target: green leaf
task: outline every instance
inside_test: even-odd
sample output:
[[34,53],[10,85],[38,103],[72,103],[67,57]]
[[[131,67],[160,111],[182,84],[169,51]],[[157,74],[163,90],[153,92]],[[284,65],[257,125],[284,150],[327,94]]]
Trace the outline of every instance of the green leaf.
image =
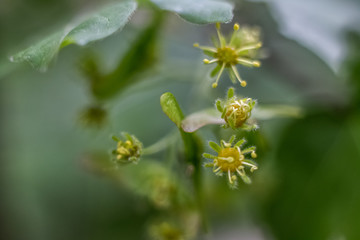
[[149,0],[158,6],[161,9],[174,12],[187,21],[198,24],[204,24],[220,22],[230,22],[233,17],[233,5],[229,3],[223,1],[211,0],[165,0]]
[[225,124],[225,122],[220,116],[219,112],[218,112],[214,109],[209,109],[211,110],[206,110],[194,113],[190,115],[183,120],[181,125],[183,130],[186,132],[194,132],[202,127],[203,127],[210,124],[219,124],[217,125]]
[[11,62],[27,62],[33,67],[44,72],[46,70],[48,65],[62,47],[72,44],[85,45],[90,42],[104,38],[114,33],[125,26],[131,16],[136,9],[137,3],[131,0],[129,1],[109,5],[98,12],[93,14],[80,22],[69,26],[64,30],[58,32],[46,38],[37,44],[30,47],[10,58]]
[[164,93],[160,98],[160,103],[163,111],[170,119],[172,121],[176,124],[179,129],[181,128],[181,123],[184,117],[179,105],[176,99],[172,93],[168,92],[166,93]]
[[47,67],[50,62],[56,55],[63,39],[65,34],[62,32],[58,32],[46,38],[37,44],[32,46],[21,52],[11,57],[10,56],[10,61],[18,63],[19,62],[26,62],[30,64],[34,68],[41,71],[46,71]]

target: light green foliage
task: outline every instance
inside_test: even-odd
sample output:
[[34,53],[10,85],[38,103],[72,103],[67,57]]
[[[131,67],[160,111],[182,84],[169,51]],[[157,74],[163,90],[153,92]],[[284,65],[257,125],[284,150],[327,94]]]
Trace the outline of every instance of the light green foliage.
[[68,26],[64,29],[34,45],[15,55],[10,58],[12,62],[27,62],[33,67],[44,72],[46,70],[48,65],[62,47],[72,44],[85,45],[90,42],[104,38],[114,33],[125,26],[131,16],[137,7],[137,3],[131,0],[130,1],[122,2],[110,5],[79,22]]
[[219,22],[228,22],[232,20],[233,16],[233,5],[224,1],[212,0],[157,0],[150,0],[155,4],[161,9],[171,11],[177,13],[181,17],[187,21],[198,24],[203,24]]
[[21,52],[9,58],[13,62],[26,62],[30,64],[34,68],[41,71],[45,71],[48,65],[57,53],[63,40],[65,34],[61,31],[46,38],[37,44],[32,46]]
[[181,128],[181,123],[184,117],[179,105],[176,99],[172,93],[168,92],[166,93],[164,93],[160,98],[160,102],[163,112],[168,116],[170,120],[174,122],[178,128]]
[[72,43],[75,43],[79,45],[85,45],[90,42],[104,38],[114,33],[125,26],[129,19],[136,9],[137,5],[135,1],[130,1],[132,0],[110,5],[106,7],[97,13],[94,14],[74,27],[72,29],[65,37],[62,45],[65,46]]

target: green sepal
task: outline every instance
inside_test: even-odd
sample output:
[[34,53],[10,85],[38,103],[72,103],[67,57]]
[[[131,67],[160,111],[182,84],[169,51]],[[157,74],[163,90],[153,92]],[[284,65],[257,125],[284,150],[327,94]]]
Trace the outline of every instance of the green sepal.
[[221,150],[222,149],[217,143],[210,141],[209,144],[210,147],[215,151],[219,153]]
[[216,158],[216,157],[212,155],[207,153],[203,153],[202,157],[203,155],[203,157],[208,159],[212,159]]
[[219,112],[222,113],[224,110],[222,106],[222,101],[221,100],[217,100],[216,103],[216,107]]
[[240,175],[240,176],[244,182],[244,183],[249,184],[251,184],[252,181],[251,180],[246,174],[242,174],[244,175]]
[[215,77],[219,72],[221,68],[221,65],[217,65],[212,71],[210,74],[211,77]]
[[227,93],[227,98],[230,99],[234,96],[234,88],[232,87],[230,87]]
[[238,141],[234,146],[235,147],[240,147],[247,141],[244,139],[242,139]]

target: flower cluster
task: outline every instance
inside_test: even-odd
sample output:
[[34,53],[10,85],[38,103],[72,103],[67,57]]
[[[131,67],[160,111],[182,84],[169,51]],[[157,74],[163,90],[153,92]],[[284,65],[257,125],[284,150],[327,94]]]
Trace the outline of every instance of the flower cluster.
[[243,139],[234,144],[235,136],[232,136],[228,143],[221,139],[220,146],[214,142],[209,142],[209,146],[215,151],[217,152],[217,156],[206,153],[202,154],[205,158],[212,159],[212,162],[206,163],[205,166],[213,168],[213,172],[219,175],[227,174],[228,179],[230,187],[235,188],[237,187],[237,174],[245,183],[250,184],[251,182],[250,178],[246,175],[245,168],[250,168],[251,173],[252,172],[258,169],[257,164],[250,159],[244,156],[250,155],[251,158],[256,158],[255,147],[249,147],[244,149],[240,149],[245,142],[245,140]]
[[112,152],[114,162],[121,164],[135,163],[136,165],[140,159],[140,157],[142,153],[142,143],[134,136],[127,133],[122,133],[122,134],[125,139],[124,141],[120,139],[115,136],[112,137],[113,140],[117,142],[117,147]]
[[221,118],[223,118],[226,123],[223,127],[230,127],[233,129],[243,128],[241,129],[249,130],[256,129],[257,125],[254,123],[249,123],[248,119],[251,117],[252,110],[256,103],[256,101],[250,98],[239,98],[236,96],[234,96],[234,88],[230,88],[228,91],[227,98],[226,100],[220,100],[220,99],[216,101],[216,107],[221,114]]
[[214,58],[210,60],[206,59],[203,60],[205,64],[209,64],[216,63],[217,65],[212,72],[211,75],[213,77],[217,75],[216,79],[212,86],[214,88],[218,87],[218,82],[225,68],[229,69],[229,76],[233,83],[235,83],[237,79],[244,88],[247,84],[246,80],[242,80],[236,66],[238,64],[250,67],[260,67],[260,62],[254,59],[257,55],[257,50],[263,45],[260,41],[260,32],[258,28],[241,27],[237,24],[234,24],[234,31],[229,40],[227,41],[226,37],[220,32],[220,25],[218,22],[216,26],[218,38],[218,42],[214,43],[215,47],[201,46],[195,42],[194,47],[200,48],[207,55]]

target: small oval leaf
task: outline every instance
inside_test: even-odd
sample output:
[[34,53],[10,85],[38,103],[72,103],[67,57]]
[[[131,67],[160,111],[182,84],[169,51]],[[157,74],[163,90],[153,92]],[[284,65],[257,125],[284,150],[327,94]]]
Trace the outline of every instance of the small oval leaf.
[[166,93],[164,93],[160,98],[160,103],[163,111],[170,119],[170,120],[174,122],[178,128],[181,128],[181,123],[184,117],[179,105],[176,99],[172,93],[168,92]]

